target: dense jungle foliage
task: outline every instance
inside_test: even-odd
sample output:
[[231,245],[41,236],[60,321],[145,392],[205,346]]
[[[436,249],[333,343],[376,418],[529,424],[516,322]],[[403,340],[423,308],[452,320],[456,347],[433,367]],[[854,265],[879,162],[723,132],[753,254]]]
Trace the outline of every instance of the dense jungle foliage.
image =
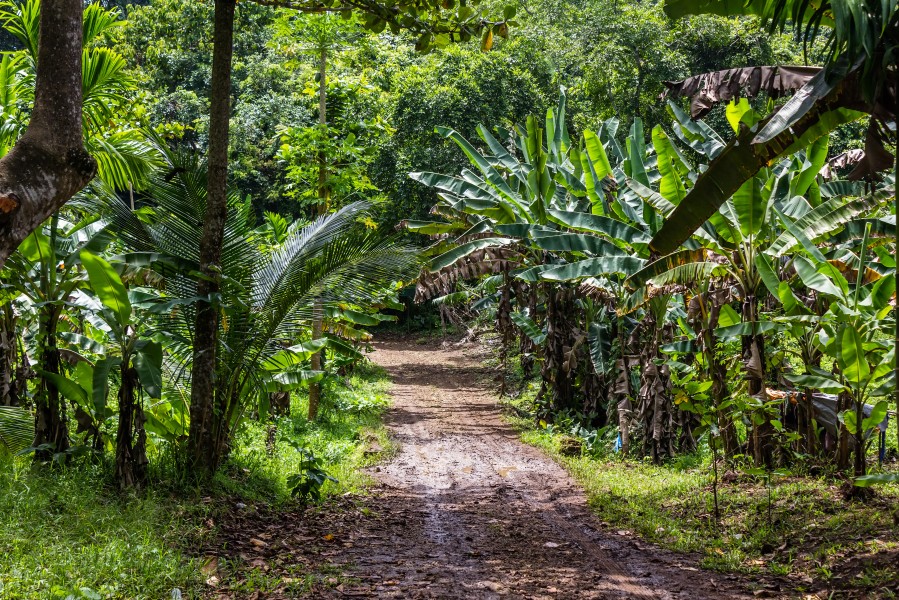
[[[362,486],[357,471],[369,439],[389,449],[377,417],[385,407],[383,376],[365,363],[373,330],[399,318],[414,303],[428,303],[443,322],[465,331],[488,322],[496,335],[502,389],[540,444],[559,434],[580,454],[665,465],[687,456],[708,456],[715,524],[725,520],[717,495],[725,471],[761,478],[821,476],[848,481],[846,496],[868,502],[879,484],[892,495],[897,477],[896,236],[895,192],[897,1],[757,2],[530,0],[509,3],[407,4],[287,2],[107,1],[83,3],[80,131],[97,176],[23,240],[0,270],[0,487],[5,507],[0,546],[7,551],[0,597],[160,597],[196,575],[150,573],[155,560],[193,573],[179,553],[191,551],[157,532],[205,519],[205,509],[184,509],[180,499],[201,495],[309,503]],[[0,2],[0,157],[15,155],[42,100],[40,47],[45,19],[40,0]],[[107,563],[98,567],[67,558],[57,570],[27,548],[44,512],[75,521],[99,498],[102,524],[91,529]],[[117,551],[114,529],[147,513],[141,552]],[[0,211],[16,211],[20,197],[2,190]],[[52,543],[62,548],[86,535],[76,527]],[[124,560],[129,576],[109,583]]]

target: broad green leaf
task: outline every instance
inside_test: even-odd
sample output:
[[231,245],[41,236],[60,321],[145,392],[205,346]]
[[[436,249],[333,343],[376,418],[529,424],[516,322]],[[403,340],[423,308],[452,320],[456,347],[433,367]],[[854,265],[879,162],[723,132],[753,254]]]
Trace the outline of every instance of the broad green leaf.
[[870,369],[865,356],[862,337],[854,327],[848,324],[843,326],[839,334],[839,343],[837,357],[839,366],[844,377],[857,386],[863,384],[870,374]]
[[41,370],[37,370],[38,374],[53,384],[62,395],[69,400],[83,406],[87,406],[88,402],[87,392],[78,384],[62,375]]
[[684,169],[680,158],[675,151],[668,137],[659,124],[652,129],[652,141],[657,157],[657,166],[661,177],[660,186],[660,192],[663,197],[674,205],[679,204],[686,195],[683,173]]
[[859,487],[867,487],[873,485],[880,485],[899,482],[899,473],[882,473],[880,474],[871,474],[858,477],[854,480],[855,485]]
[[645,284],[654,278],[663,274],[671,270],[676,267],[688,264],[700,264],[705,262],[705,250],[683,250],[660,258],[652,262],[628,278],[628,284],[633,287],[637,287]]
[[726,304],[721,307],[718,320],[718,326],[724,328],[735,325],[741,322],[741,316],[728,304]]
[[740,231],[744,237],[757,236],[761,229],[767,217],[767,203],[762,193],[760,182],[757,177],[752,177],[743,184],[735,193],[733,197],[733,205],[738,221]]
[[91,288],[103,305],[114,312],[118,320],[118,325],[123,328],[131,322],[131,306],[126,289],[119,276],[109,263],[103,259],[87,251],[82,251],[80,255],[82,263],[88,274]]
[[885,401],[879,401],[872,409],[871,415],[864,418],[862,425],[863,431],[867,433],[869,431],[873,428],[879,426],[884,420],[886,418],[889,407],[888,403]]
[[135,354],[133,363],[139,378],[141,386],[148,395],[152,398],[161,398],[162,390],[162,370],[163,352],[161,344],[157,342],[146,342]]
[[594,321],[588,325],[588,344],[592,363],[595,371],[600,374],[604,374],[609,373],[612,369],[612,342],[609,333],[609,327]]
[[631,256],[605,256],[607,257],[593,258],[584,260],[560,266],[555,266],[542,271],[539,276],[540,279],[552,281],[565,281],[590,277],[598,277],[606,275],[622,275],[626,276],[640,269],[646,263],[642,259]]
[[608,237],[613,243],[617,241],[629,245],[639,245],[648,243],[650,238],[646,233],[617,219],[601,216],[578,212],[554,210],[547,211],[551,220],[572,229],[600,234]]
[[794,266],[800,279],[805,286],[816,291],[839,298],[845,298],[842,290],[833,283],[830,279],[818,272],[809,260],[801,256],[794,257]]
[[770,332],[783,329],[783,325],[772,321],[761,321],[754,324],[750,322],[743,322],[726,327],[719,327],[714,330],[715,336],[721,338],[730,338],[770,333]]
[[546,333],[538,327],[534,321],[524,313],[515,311],[510,314],[510,318],[521,331],[525,333],[532,342],[538,346],[542,346],[546,339]]
[[809,374],[798,374],[788,373],[784,375],[786,379],[798,387],[821,391],[826,393],[837,394],[845,391],[845,386],[833,379],[817,375]]
[[544,250],[552,251],[577,252],[583,252],[596,255],[609,255],[620,254],[621,249],[605,239],[597,236],[584,233],[560,233],[556,232],[548,235],[542,233],[533,235],[533,239],[536,246]]
[[103,414],[106,410],[109,388],[109,382],[111,371],[122,363],[118,357],[108,357],[97,361],[94,367],[92,381],[92,390],[91,395],[94,411],[98,414]]
[[402,223],[407,230],[427,235],[435,235],[458,232],[460,228],[458,224],[426,221],[408,220]]
[[757,121],[756,115],[747,98],[743,97],[730,101],[726,106],[726,117],[735,133],[740,133],[740,124],[743,123],[751,128]]

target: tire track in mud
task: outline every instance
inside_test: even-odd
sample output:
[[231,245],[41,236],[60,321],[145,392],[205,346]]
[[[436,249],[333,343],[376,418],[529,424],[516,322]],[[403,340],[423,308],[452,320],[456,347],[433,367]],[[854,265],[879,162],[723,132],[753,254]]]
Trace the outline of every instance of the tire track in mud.
[[371,470],[377,484],[368,505],[374,514],[354,522],[350,540],[329,560],[345,569],[351,581],[320,595],[390,598],[741,598],[750,597],[735,578],[698,570],[689,556],[678,556],[601,529],[582,492],[563,469],[537,449],[524,445],[503,418],[487,379],[492,375],[476,346],[417,345],[408,339],[390,339],[376,342],[373,360],[391,375],[393,405],[385,421],[400,450],[390,463]]

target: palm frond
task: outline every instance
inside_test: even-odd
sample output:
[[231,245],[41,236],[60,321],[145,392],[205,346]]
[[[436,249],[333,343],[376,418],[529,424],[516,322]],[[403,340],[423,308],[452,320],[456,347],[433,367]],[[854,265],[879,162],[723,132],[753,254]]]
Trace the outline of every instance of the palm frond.
[[20,407],[0,406],[0,446],[10,453],[14,454],[30,446],[34,438],[34,419],[30,412]]

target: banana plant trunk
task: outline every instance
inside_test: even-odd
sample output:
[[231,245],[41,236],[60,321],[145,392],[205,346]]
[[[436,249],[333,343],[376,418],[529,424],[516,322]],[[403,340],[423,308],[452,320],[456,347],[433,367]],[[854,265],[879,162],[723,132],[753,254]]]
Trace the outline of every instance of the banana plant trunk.
[[[746,374],[749,396],[760,399],[764,403],[768,402],[765,381],[765,342],[763,334],[756,333],[741,337],[743,353],[747,363]],[[768,467],[773,467],[774,459],[774,429],[769,420],[766,407],[762,406],[761,423],[753,421],[752,436],[753,459],[756,464]],[[752,325],[753,333],[757,331],[758,317],[758,299],[753,295],[747,295],[743,303],[743,321]]]
[[131,364],[130,358],[126,356],[121,367],[121,384],[118,394],[119,411],[116,444],[116,478],[121,489],[139,488],[146,482],[148,459],[146,453],[146,433],[144,427],[145,419],[141,404],[137,400],[137,391],[139,384],[139,378],[137,372]]
[[[322,48],[319,58],[319,124],[323,129],[327,124],[327,90],[326,83],[327,61],[327,51]],[[319,216],[328,212],[329,190],[327,184],[327,169],[326,158],[323,151],[319,153],[318,191],[319,201],[317,209]],[[311,382],[309,389],[308,420],[313,422],[317,417],[320,404],[322,388],[320,382]],[[320,301],[316,300],[313,308],[312,335],[313,341],[321,338],[323,331],[323,309]],[[321,352],[315,352],[311,358],[311,369],[317,371],[322,369],[322,359]]]
[[188,461],[196,474],[207,477],[217,469],[220,458],[214,435],[218,420],[223,417],[215,411],[217,352],[219,321],[219,309],[215,297],[220,292],[221,274],[221,256],[227,212],[227,188],[231,77],[235,0],[215,0],[214,42],[211,81],[207,197],[203,230],[200,245],[200,267],[202,275],[197,284],[197,295],[204,299],[197,302],[191,384],[190,428],[188,439]]
[[862,425],[864,418],[863,408],[864,404],[862,401],[854,401],[856,417],[856,428],[854,439],[854,476],[859,477],[866,474],[866,455],[865,450],[866,446],[864,432]]
[[[53,459],[54,455],[65,452],[69,447],[69,435],[65,412],[65,406],[55,385],[46,378],[42,378],[36,402],[34,447],[49,445],[50,449],[37,450],[34,455],[35,462],[44,462]],[[50,304],[42,307],[40,323],[42,340],[41,369],[52,374],[60,374],[60,359],[57,342],[58,307]]]
[[18,339],[16,318],[11,304],[8,303],[2,307],[0,317],[0,360],[0,405],[7,406],[19,406],[19,400],[16,375],[18,362]]
[[507,380],[508,356],[513,339],[514,332],[511,317],[512,308],[511,301],[511,286],[509,280],[508,272],[503,273],[503,283],[500,289],[500,296],[496,314],[496,327],[501,339],[500,355],[501,363],[500,375],[501,379],[499,395],[503,398],[507,392],[506,386]]
[[[524,331],[520,331],[519,351],[520,357],[520,362],[524,379],[529,380],[533,375],[535,360],[534,354],[538,351],[538,347]],[[521,284],[516,290],[516,296],[519,302],[519,307],[526,302],[528,310],[528,316],[539,326],[539,322],[536,315],[537,307],[537,286],[525,284]]]
[[726,369],[716,355],[717,341],[714,334],[714,330],[718,324],[721,305],[710,301],[708,325],[703,330],[703,349],[705,353],[709,376],[712,382],[712,386],[710,390],[716,413],[716,418],[725,456],[729,461],[736,454],[738,446],[737,432],[733,420],[719,408],[726,400],[728,396]]

